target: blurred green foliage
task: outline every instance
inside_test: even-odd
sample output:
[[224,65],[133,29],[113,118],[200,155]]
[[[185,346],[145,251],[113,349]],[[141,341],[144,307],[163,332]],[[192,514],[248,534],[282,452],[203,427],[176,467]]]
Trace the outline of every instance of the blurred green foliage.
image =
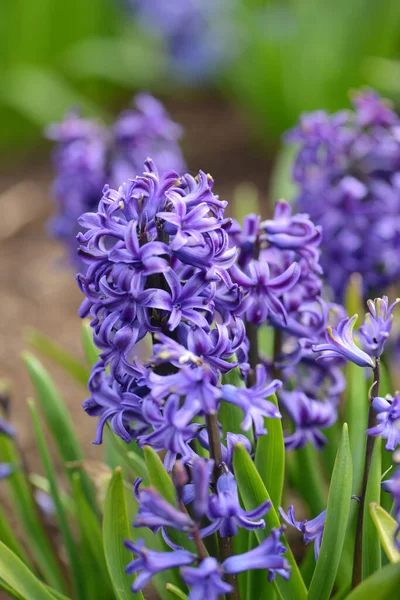
[[123,13],[118,0],[1,0],[0,5],[0,71],[1,75],[0,98],[0,151],[37,141],[44,126],[55,119],[59,119],[71,106],[78,105],[88,114],[106,116],[100,106],[107,106],[118,91],[149,86],[154,80],[160,80],[163,68],[161,54],[154,39],[151,44],[143,42],[143,34],[134,28],[134,23]]
[[[400,49],[400,4],[398,0],[338,0],[331,2],[318,0],[232,0],[234,46],[239,49],[230,66],[221,74],[216,84],[251,114],[257,134],[267,142],[276,140],[284,130],[294,124],[302,111],[322,108],[333,110],[346,106],[349,89],[368,83],[395,97],[400,95],[399,73],[400,64],[396,59]],[[1,0],[0,8],[0,152],[28,145],[38,140],[45,124],[61,117],[72,105],[80,105],[86,114],[107,117],[106,109],[119,92],[147,88],[154,92],[176,90],[172,67],[168,62],[161,42],[139,28],[120,0]]]

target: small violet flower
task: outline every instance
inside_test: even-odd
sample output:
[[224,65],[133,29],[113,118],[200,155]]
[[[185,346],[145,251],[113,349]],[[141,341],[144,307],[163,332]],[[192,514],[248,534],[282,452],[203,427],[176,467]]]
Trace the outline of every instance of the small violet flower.
[[240,506],[236,480],[232,473],[228,472],[223,474],[218,478],[217,485],[217,493],[210,496],[208,502],[208,507],[207,516],[212,523],[204,528],[200,530],[201,537],[205,537],[219,530],[220,537],[230,537],[236,535],[239,527],[249,530],[253,530],[265,527],[265,522],[261,517],[267,513],[271,507],[271,502],[268,500],[252,511],[246,511]]
[[389,307],[388,299],[387,295],[382,298],[377,298],[374,300],[368,300],[369,313],[366,314],[364,324],[360,327],[361,341],[365,351],[370,355],[379,358],[383,352],[385,344],[390,334],[393,318],[392,312],[394,308],[400,301],[400,299],[396,299]]
[[303,538],[306,545],[314,540],[314,552],[315,560],[318,560],[324,530],[326,517],[326,509],[319,514],[318,516],[311,520],[305,519],[299,522],[295,518],[294,507],[292,504],[288,510],[288,514],[285,513],[282,508],[279,509],[281,516],[288,524],[293,526],[299,531],[303,533]]
[[135,594],[148,584],[154,575],[165,570],[191,565],[197,558],[194,554],[182,549],[169,552],[160,552],[151,550],[145,547],[144,540],[139,540],[135,543],[129,541],[125,541],[125,547],[138,557],[130,562],[126,568],[126,574],[131,575],[138,572],[138,575],[132,585],[132,590]]
[[370,428],[365,432],[369,435],[374,436],[379,436],[388,441],[385,446],[387,451],[394,451],[400,442],[400,393],[396,393],[395,398],[389,395],[385,398],[379,397],[374,397],[372,404],[373,409],[377,412],[378,425]]
[[335,358],[340,357],[350,361],[361,367],[367,367],[374,368],[375,364],[374,359],[357,346],[353,338],[353,331],[358,315],[352,316],[354,317],[342,319],[339,323],[337,327],[328,326],[325,333],[326,343],[318,344],[312,346],[313,351],[322,353],[321,358]]
[[245,571],[259,569],[268,570],[268,581],[273,581],[277,573],[285,579],[289,579],[290,575],[290,566],[287,560],[282,556],[286,551],[286,546],[279,540],[285,528],[283,526],[278,529],[272,529],[270,536],[257,547],[243,554],[232,556],[225,560],[222,566],[226,574],[236,574]]
[[218,563],[216,559],[212,557],[206,557],[201,563],[198,568],[188,567],[181,568],[181,573],[183,580],[190,589],[189,600],[203,600],[207,597],[207,600],[217,600],[223,595],[232,591],[232,586],[222,579],[224,575],[223,569]]
[[303,447],[310,441],[319,451],[325,445],[326,439],[319,429],[327,429],[337,420],[337,410],[336,405],[332,400],[320,401],[308,398],[302,391],[284,391],[279,394],[280,402],[288,414],[295,424],[295,432],[285,436],[285,449],[290,450]]

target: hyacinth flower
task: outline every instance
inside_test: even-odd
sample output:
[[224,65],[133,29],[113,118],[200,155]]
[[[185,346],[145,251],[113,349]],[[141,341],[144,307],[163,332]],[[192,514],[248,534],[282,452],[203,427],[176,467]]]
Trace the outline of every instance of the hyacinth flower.
[[331,400],[323,401],[319,401],[308,398],[302,391],[284,391],[279,394],[280,401],[293,422],[295,427],[294,433],[285,435],[285,449],[290,450],[303,447],[310,441],[317,449],[321,450],[327,441],[325,436],[321,433],[320,429],[325,429],[331,427],[335,422],[337,418],[337,404]]
[[296,127],[286,135],[288,142],[296,145],[297,150],[292,177],[297,187],[295,205],[298,210],[307,212],[313,221],[323,229],[321,264],[327,281],[333,290],[336,301],[341,302],[349,279],[353,273],[361,273],[365,296],[399,281],[400,269],[397,257],[399,249],[398,223],[399,213],[398,197],[400,186],[398,163],[400,155],[400,143],[398,132],[400,120],[390,103],[373,90],[367,89],[354,93],[351,98],[353,111],[341,111],[331,115],[322,110],[302,115]]
[[376,426],[370,428],[366,430],[367,435],[378,436],[387,441],[385,446],[387,451],[394,451],[400,443],[400,394],[398,393],[393,397],[389,395],[384,398],[380,397],[376,397],[373,399],[372,406],[377,415],[376,417],[378,422]]
[[231,537],[237,534],[239,527],[249,530],[253,530],[265,527],[265,522],[261,517],[265,515],[271,507],[271,501],[266,501],[254,510],[247,512],[240,506],[236,480],[231,472],[221,474],[217,482],[217,494],[210,495],[208,503],[207,516],[212,523],[208,526],[200,530],[200,537],[206,537],[219,530],[221,537]]
[[354,340],[353,333],[354,325],[359,315],[355,315],[352,317],[341,320],[337,327],[332,327],[328,326],[325,333],[326,343],[313,345],[313,351],[321,353],[320,358],[326,359],[339,357],[350,361],[361,367],[369,367],[373,369],[375,365],[374,359],[358,347]]
[[[0,418],[0,435],[5,435],[9,437],[15,437],[15,430],[13,426],[4,419]],[[15,468],[11,463],[0,463],[0,480],[8,477],[14,472]]]
[[311,520],[305,519],[301,521],[297,521],[295,517],[294,506],[290,505],[288,511],[287,515],[281,507],[279,510],[281,515],[285,522],[297,529],[299,531],[303,533],[303,538],[306,545],[314,541],[314,553],[315,561],[317,561],[320,551],[325,524],[326,516],[326,510],[322,511],[318,516]]
[[364,324],[360,327],[361,341],[366,352],[378,359],[382,354],[384,350],[385,344],[390,334],[392,326],[393,318],[392,312],[394,308],[400,301],[398,298],[389,306],[388,296],[383,296],[383,298],[377,298],[374,300],[367,300],[369,311],[365,316]]
[[[57,215],[50,220],[49,227],[51,234],[68,248],[70,262],[81,269],[83,264],[79,259],[76,252],[76,236],[80,229],[77,220],[84,213],[96,209],[104,184],[118,185],[142,172],[143,164],[148,156],[152,156],[163,170],[171,168],[181,172],[185,170],[185,164],[178,143],[182,135],[181,128],[171,120],[163,105],[150,95],[141,93],[134,98],[134,108],[123,112],[110,128],[92,119],[83,118],[78,112],[69,112],[63,122],[50,125],[46,131],[47,137],[56,143],[54,154],[55,179],[53,186],[53,193],[57,206]],[[133,249],[132,245],[126,254]]]
[[[396,520],[398,525],[395,532],[394,537],[395,542],[399,551],[400,551],[400,468],[397,467],[393,476],[393,477],[381,483],[384,490],[392,495],[394,501],[393,510],[393,514]],[[398,464],[399,460],[398,452],[396,452],[394,456],[394,459]]]
[[237,51],[237,38],[235,46],[232,37],[234,35],[231,10],[236,3],[223,0],[128,0],[132,10],[132,15],[144,29],[157,36],[163,41],[168,58],[171,64],[172,76],[177,77],[185,83],[197,84],[201,82],[214,79],[220,69],[230,62]]

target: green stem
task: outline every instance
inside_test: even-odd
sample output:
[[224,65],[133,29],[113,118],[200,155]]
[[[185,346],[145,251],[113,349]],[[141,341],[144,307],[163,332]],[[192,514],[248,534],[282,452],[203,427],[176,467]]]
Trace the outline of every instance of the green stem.
[[[364,467],[361,494],[359,500],[359,508],[356,533],[353,571],[352,588],[354,588],[362,582],[362,540],[364,513],[365,498],[373,452],[374,440],[373,436],[367,436]],[[375,414],[372,405],[372,399],[379,395],[380,383],[380,359],[377,357],[374,372],[374,382],[370,392],[369,401],[368,424],[368,429],[374,426],[375,422]],[[373,391],[374,396],[371,395]]]

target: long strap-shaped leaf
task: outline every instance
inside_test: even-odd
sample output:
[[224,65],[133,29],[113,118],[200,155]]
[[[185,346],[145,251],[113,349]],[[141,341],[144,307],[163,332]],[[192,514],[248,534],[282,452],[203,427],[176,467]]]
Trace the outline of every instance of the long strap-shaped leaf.
[[54,597],[21,560],[0,541],[0,578],[13,590],[21,597],[25,600],[54,600]]
[[395,564],[391,564],[376,572],[365,580],[350,593],[346,598],[346,600],[365,600],[369,599],[374,600],[394,600],[399,597],[400,583],[400,563]]
[[332,476],[328,499],[326,520],[320,553],[310,586],[308,600],[329,600],[335,580],[346,535],[351,500],[352,480],[352,463],[347,424],[344,424],[341,441],[338,451]]
[[65,591],[66,588],[64,579],[58,562],[51,544],[39,517],[37,507],[33,496],[31,487],[23,470],[19,468],[21,458],[16,448],[14,441],[5,436],[0,436],[0,456],[3,461],[12,463],[16,468],[14,472],[7,480],[12,493],[13,508],[18,519],[23,526],[25,537],[29,551],[38,567],[46,582],[59,591]]
[[[255,457],[255,464],[264,484],[270,495],[272,503],[277,511],[281,503],[285,466],[285,450],[281,419],[265,418],[265,426],[269,434],[262,436],[258,439]],[[275,394],[267,400],[273,402],[278,408],[278,402]]]
[[[48,427],[51,433],[62,460],[64,464],[78,462],[83,459],[83,454],[70,413],[64,401],[48,371],[44,367],[34,356],[27,352],[23,354],[23,358],[36,392],[37,399],[43,412]],[[89,501],[94,502],[91,484],[87,476],[83,472],[82,476],[86,495]],[[67,475],[72,478],[74,469],[67,468]]]
[[67,554],[70,568],[73,587],[77,598],[84,599],[83,588],[84,581],[77,548],[72,533],[70,525],[66,516],[59,492],[55,473],[43,432],[37,410],[33,400],[28,400],[28,404],[31,414],[37,445],[46,476],[49,482],[51,495],[55,508],[58,523]]
[[105,501],[104,509],[103,532],[103,539],[106,562],[111,581],[113,585],[117,600],[131,600],[136,597],[139,600],[144,600],[143,594],[139,593],[134,595],[131,590],[131,583],[130,579],[125,572],[125,568],[132,559],[131,555],[124,546],[124,541],[130,537],[130,532],[122,472],[121,468],[116,468],[110,481]]
[[[234,469],[241,497],[245,506],[246,510],[252,510],[270,498],[268,493],[254,463],[245,448],[240,443],[235,447],[234,458]],[[289,546],[283,536],[283,542],[288,549],[285,555],[290,564],[292,570],[290,580],[285,580],[278,576],[275,581],[279,593],[284,600],[305,600],[307,596],[307,590],[304,583],[297,565]],[[270,528],[280,528],[280,520],[273,506],[264,518],[268,527],[265,529],[259,529],[255,531],[258,541],[261,542],[267,537]]]
[[382,457],[382,439],[378,436],[375,440],[364,502],[364,511],[362,535],[362,578],[365,579],[373,573],[381,568],[382,563],[381,558],[381,547],[379,535],[369,511],[369,505],[373,502],[380,504],[381,491]]

